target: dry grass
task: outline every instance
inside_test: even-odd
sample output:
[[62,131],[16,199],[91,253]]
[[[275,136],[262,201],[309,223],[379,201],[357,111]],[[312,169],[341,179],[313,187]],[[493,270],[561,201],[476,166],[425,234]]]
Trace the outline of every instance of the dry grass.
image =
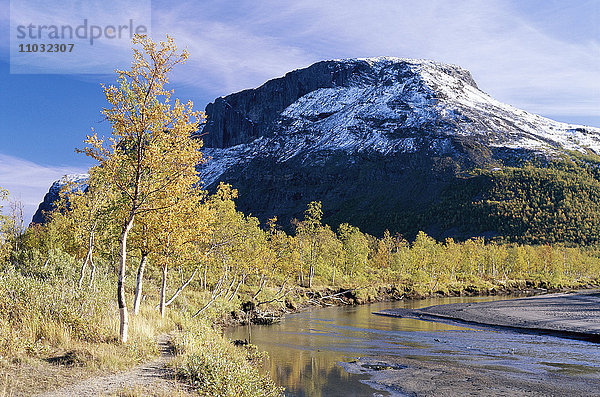
[[77,267],[66,254],[54,253],[49,265],[25,262],[24,266],[27,270],[6,266],[0,270],[0,396],[29,395],[57,388],[95,375],[118,372],[130,368],[157,356],[156,337],[175,328],[174,321],[170,318],[162,319],[155,309],[149,305],[142,305],[139,316],[130,316],[130,339],[125,346],[118,342],[118,325],[119,317],[114,296],[115,289],[114,276],[108,272],[99,271],[93,287],[76,288]]
[[[264,395],[277,396],[281,390],[250,364],[254,353],[238,350],[211,328],[208,323],[219,322],[219,318],[234,310],[239,302],[218,301],[204,313],[206,324],[190,319],[189,314],[201,306],[203,295],[201,291],[187,290],[168,311],[165,319],[161,318],[153,303],[157,301],[156,291],[148,285],[147,298],[138,316],[130,315],[129,341],[123,345],[118,342],[118,327],[119,317],[114,296],[115,284],[114,275],[109,271],[99,272],[93,287],[76,288],[78,266],[65,254],[58,253],[53,258],[51,267],[41,263],[26,263],[27,271],[9,266],[0,270],[0,396],[32,395],[78,384],[93,376],[97,382],[99,377],[126,370],[151,361],[159,355],[156,343],[158,335],[173,333],[180,357],[175,358],[172,371],[177,372],[189,386],[185,386],[173,379],[157,380],[157,387],[141,385],[119,390],[117,396],[162,396],[217,395],[238,396],[241,386],[247,396]],[[127,294],[132,299],[134,277],[128,277]]]
[[[157,356],[156,337],[174,325],[170,319],[162,319],[151,307],[143,307],[139,315],[130,319],[130,342],[125,345],[118,344],[115,336],[114,340],[97,343],[70,339],[54,340],[57,344],[39,351],[34,355],[22,353],[11,358],[0,360],[0,397],[29,395],[54,390],[93,377],[114,373],[128,369]],[[140,390],[138,395],[189,395],[179,393],[178,386],[174,387],[163,394],[149,394]],[[133,393],[134,389],[127,392]],[[181,388],[182,393],[186,390]]]

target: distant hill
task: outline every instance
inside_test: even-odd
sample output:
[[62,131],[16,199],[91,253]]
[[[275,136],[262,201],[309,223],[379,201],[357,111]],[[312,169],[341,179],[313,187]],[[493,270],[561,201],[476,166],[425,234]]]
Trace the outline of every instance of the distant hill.
[[73,184],[73,186],[83,191],[87,186],[89,175],[87,174],[70,174],[72,175],[67,175],[56,181],[51,185],[43,200],[39,205],[32,219],[32,223],[42,224],[49,221],[48,214],[55,209],[54,205],[60,198],[60,191],[68,184]]

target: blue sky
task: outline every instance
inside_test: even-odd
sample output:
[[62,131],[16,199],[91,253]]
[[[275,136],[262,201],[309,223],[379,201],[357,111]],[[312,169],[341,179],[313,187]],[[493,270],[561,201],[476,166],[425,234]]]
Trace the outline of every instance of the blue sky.
[[[163,39],[167,33],[174,37],[179,47],[186,47],[191,53],[190,61],[173,72],[171,81],[177,97],[193,100],[200,110],[216,97],[259,85],[267,80],[323,59],[378,56],[425,58],[459,65],[471,71],[480,88],[503,102],[561,121],[600,126],[600,0],[474,1],[352,1],[301,0],[290,2],[256,0],[252,1],[221,1],[151,2],[151,32],[154,40]],[[24,201],[28,221],[51,182],[65,173],[84,171],[92,162],[73,151],[93,128],[101,134],[107,133],[109,126],[101,120],[100,109],[105,103],[99,83],[115,81],[112,74],[10,74],[10,1],[0,0],[0,84],[3,94],[0,100],[0,185],[9,189],[13,197]],[[126,44],[94,47],[93,60],[104,67],[124,67],[129,63],[130,51]],[[27,17],[34,21],[49,12],[32,6]],[[111,10],[99,10],[106,18],[111,18]]]

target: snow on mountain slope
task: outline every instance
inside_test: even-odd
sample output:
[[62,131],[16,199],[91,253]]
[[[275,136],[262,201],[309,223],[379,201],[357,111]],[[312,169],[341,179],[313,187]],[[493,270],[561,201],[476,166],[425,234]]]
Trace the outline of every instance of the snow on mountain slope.
[[[231,167],[244,164],[257,157],[270,157],[281,163],[293,158],[314,161],[314,154],[341,151],[348,153],[379,153],[385,155],[396,153],[413,153],[424,149],[439,156],[453,152],[452,137],[468,137],[487,147],[525,150],[540,153],[555,153],[566,149],[585,152],[589,149],[600,154],[600,128],[578,126],[554,121],[499,102],[479,89],[468,71],[456,66],[423,60],[381,57],[373,58],[325,61],[304,69],[291,72],[282,78],[273,80],[254,90],[248,90],[219,99],[228,110],[227,115],[212,114],[209,106],[207,110],[210,126],[231,124],[231,114],[245,123],[241,125],[253,130],[248,136],[263,131],[255,139],[229,147],[207,147],[204,153],[213,159],[200,168],[201,178],[209,186]],[[292,96],[281,101],[283,109],[262,108],[257,98],[271,98],[275,103],[281,97]],[[292,95],[297,91],[301,94],[297,99]],[[214,128],[208,133],[222,133]],[[232,134],[224,129],[223,135]],[[223,118],[215,123],[214,118]]]
[[53,183],[44,197],[43,201],[40,204],[33,217],[32,223],[44,224],[48,219],[45,213],[48,213],[54,209],[54,205],[60,198],[60,192],[65,186],[69,185],[70,192],[74,192],[76,191],[83,192],[87,188],[89,179],[89,174],[80,173],[82,174],[68,174]]

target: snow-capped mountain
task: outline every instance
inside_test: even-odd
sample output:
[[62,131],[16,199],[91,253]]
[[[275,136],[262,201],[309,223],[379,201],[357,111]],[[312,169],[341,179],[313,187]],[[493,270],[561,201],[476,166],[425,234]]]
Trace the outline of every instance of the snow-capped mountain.
[[567,150],[600,152],[600,129],[557,122],[499,102],[480,90],[469,72],[457,66],[422,60],[382,57],[374,58],[324,61],[267,82],[260,87],[218,98],[206,108],[208,119],[202,133],[205,144],[205,155],[212,159],[198,169],[203,181],[210,187],[221,181],[228,182],[240,190],[239,207],[262,218],[277,215],[285,221],[299,215],[310,200],[322,200],[326,214],[334,221],[364,222],[346,218],[347,214],[369,211],[386,200],[395,202],[371,213],[374,218],[399,207],[403,209],[418,208],[433,200],[446,181],[456,176],[458,172],[475,167],[496,167],[530,156],[551,156]]
[[66,175],[53,183],[44,197],[33,217],[32,223],[44,223],[48,220],[46,214],[54,209],[54,205],[60,198],[60,193],[63,188],[68,185],[71,192],[77,191],[84,191],[87,187],[89,178],[89,174],[72,174]]
[[[386,229],[411,235],[419,228],[436,237],[465,238],[476,235],[496,235],[497,222],[477,222],[492,214],[476,211],[489,195],[490,179],[472,177],[474,168],[496,170],[535,158],[546,160],[575,152],[600,154],[600,129],[557,122],[501,103],[480,90],[469,72],[459,67],[430,61],[382,57],[374,58],[324,61],[267,82],[259,87],[218,98],[206,108],[207,122],[199,134],[205,142],[204,154],[209,160],[197,168],[207,189],[213,190],[219,182],[229,183],[239,191],[238,208],[263,220],[277,215],[280,224],[289,229],[292,217],[301,218],[309,201],[322,200],[325,222],[334,227],[341,222],[348,222],[378,236]],[[50,209],[65,181],[57,181],[50,189],[34,218],[34,222],[44,222],[43,210]],[[561,197],[571,197],[573,192],[558,192],[554,196],[557,208],[562,207]],[[583,192],[578,199],[593,198],[596,194]],[[86,175],[71,177],[85,185]],[[539,208],[540,203],[530,202],[523,208]],[[579,228],[578,217],[567,227]],[[465,220],[464,208],[468,208],[469,220]]]

